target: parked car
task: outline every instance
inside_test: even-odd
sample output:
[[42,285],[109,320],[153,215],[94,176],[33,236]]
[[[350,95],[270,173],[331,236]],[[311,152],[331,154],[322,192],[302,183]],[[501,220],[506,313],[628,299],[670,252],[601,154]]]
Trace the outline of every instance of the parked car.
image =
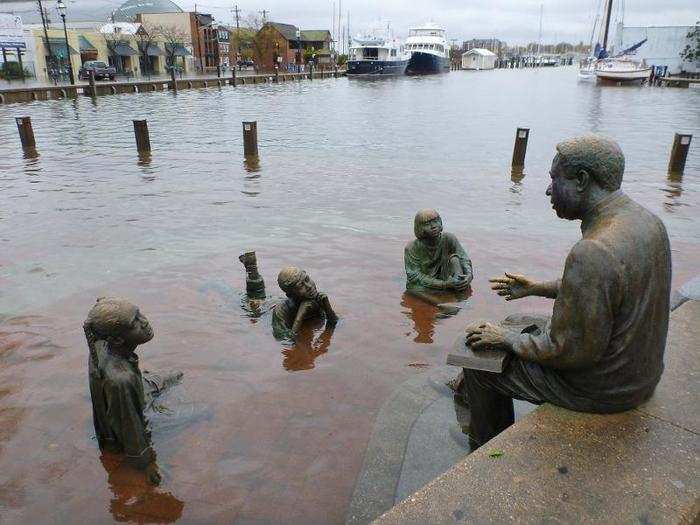
[[114,80],[116,76],[116,69],[101,61],[86,61],[81,67],[79,71],[79,78],[87,81],[90,77],[90,71],[94,71],[95,78],[96,80],[105,79]]

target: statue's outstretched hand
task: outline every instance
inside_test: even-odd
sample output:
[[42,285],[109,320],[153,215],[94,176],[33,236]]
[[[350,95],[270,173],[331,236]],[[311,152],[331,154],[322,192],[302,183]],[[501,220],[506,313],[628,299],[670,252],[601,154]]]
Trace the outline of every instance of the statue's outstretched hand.
[[505,276],[488,280],[492,284],[491,288],[500,296],[504,296],[506,301],[518,299],[532,295],[535,289],[536,282],[520,274],[513,274],[505,272]]

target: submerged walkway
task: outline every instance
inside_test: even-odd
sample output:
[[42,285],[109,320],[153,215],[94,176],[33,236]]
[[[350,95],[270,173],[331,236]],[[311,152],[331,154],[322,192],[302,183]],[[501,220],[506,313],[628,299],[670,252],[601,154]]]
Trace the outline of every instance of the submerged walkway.
[[14,88],[0,89],[0,104],[31,102],[39,100],[54,100],[84,96],[97,96],[126,93],[135,93],[174,90],[180,90],[196,88],[221,87],[229,85],[240,86],[252,84],[271,83],[344,77],[345,70],[332,71],[328,70],[298,73],[237,74],[236,77],[199,76],[177,79],[174,87],[171,79],[143,79],[131,81],[96,82],[94,89],[88,84],[80,83],[75,85],[67,84],[52,86],[26,86]]
[[508,523],[576,522],[581,523],[696,523],[700,515],[700,394],[698,390],[700,367],[700,302],[690,299],[672,312],[665,361],[665,372],[653,398],[637,409],[620,414],[602,415],[576,413],[550,405],[540,407],[378,519],[376,524]]

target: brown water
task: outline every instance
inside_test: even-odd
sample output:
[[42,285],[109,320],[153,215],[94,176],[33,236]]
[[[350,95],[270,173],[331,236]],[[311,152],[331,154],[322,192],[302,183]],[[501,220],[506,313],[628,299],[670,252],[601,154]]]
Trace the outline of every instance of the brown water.
[[[132,521],[140,523],[182,521],[280,523],[342,523],[378,410],[398,384],[444,363],[446,350],[469,319],[501,316],[526,309],[547,313],[549,301],[532,299],[506,304],[488,291],[486,279],[508,269],[544,278],[557,276],[567,251],[579,235],[578,224],[557,220],[544,193],[555,142],[591,130],[616,136],[627,156],[624,190],[663,218],[672,239],[675,286],[695,275],[700,259],[700,148],[692,145],[684,178],[667,179],[666,170],[673,132],[691,132],[700,140],[700,90],[601,87],[577,83],[574,69],[510,70],[369,82],[338,80],[132,95],[0,107],[0,522]],[[93,437],[82,321],[97,295],[121,295],[140,305],[155,327],[156,338],[140,350],[142,368],[184,370],[185,381],[162,401],[164,412],[150,416],[164,485],[154,490],[115,457],[101,457]],[[446,230],[456,233],[472,256],[476,272],[473,293],[458,316],[442,318],[432,308],[403,295],[402,247],[411,238],[413,213],[426,206],[441,210]],[[280,293],[274,280],[278,270],[289,263],[305,267],[343,318],[333,333],[310,325],[295,347],[283,347],[271,335],[269,307]],[[255,248],[271,299],[255,313],[243,299],[244,273],[237,254]],[[509,165],[516,126],[532,128],[524,178],[512,180]],[[241,120],[258,120],[261,160],[259,166],[243,164]],[[31,115],[41,156],[24,159],[19,147],[14,116]],[[131,119],[148,117],[154,152],[149,160],[135,155]]]

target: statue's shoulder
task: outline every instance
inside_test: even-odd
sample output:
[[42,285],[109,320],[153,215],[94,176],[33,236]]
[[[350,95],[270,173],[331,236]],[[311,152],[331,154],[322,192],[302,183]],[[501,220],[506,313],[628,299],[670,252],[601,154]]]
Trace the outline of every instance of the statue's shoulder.
[[443,240],[444,238],[447,242],[459,244],[459,241],[457,237],[453,234],[449,232],[443,232],[442,234]]
[[413,239],[406,244],[404,249],[405,253],[412,253],[416,251],[421,248],[422,244],[420,240],[416,239]]
[[133,385],[135,381],[138,381],[138,376],[126,359],[107,352],[104,360],[101,365],[103,376],[108,385],[117,388],[122,388]]

